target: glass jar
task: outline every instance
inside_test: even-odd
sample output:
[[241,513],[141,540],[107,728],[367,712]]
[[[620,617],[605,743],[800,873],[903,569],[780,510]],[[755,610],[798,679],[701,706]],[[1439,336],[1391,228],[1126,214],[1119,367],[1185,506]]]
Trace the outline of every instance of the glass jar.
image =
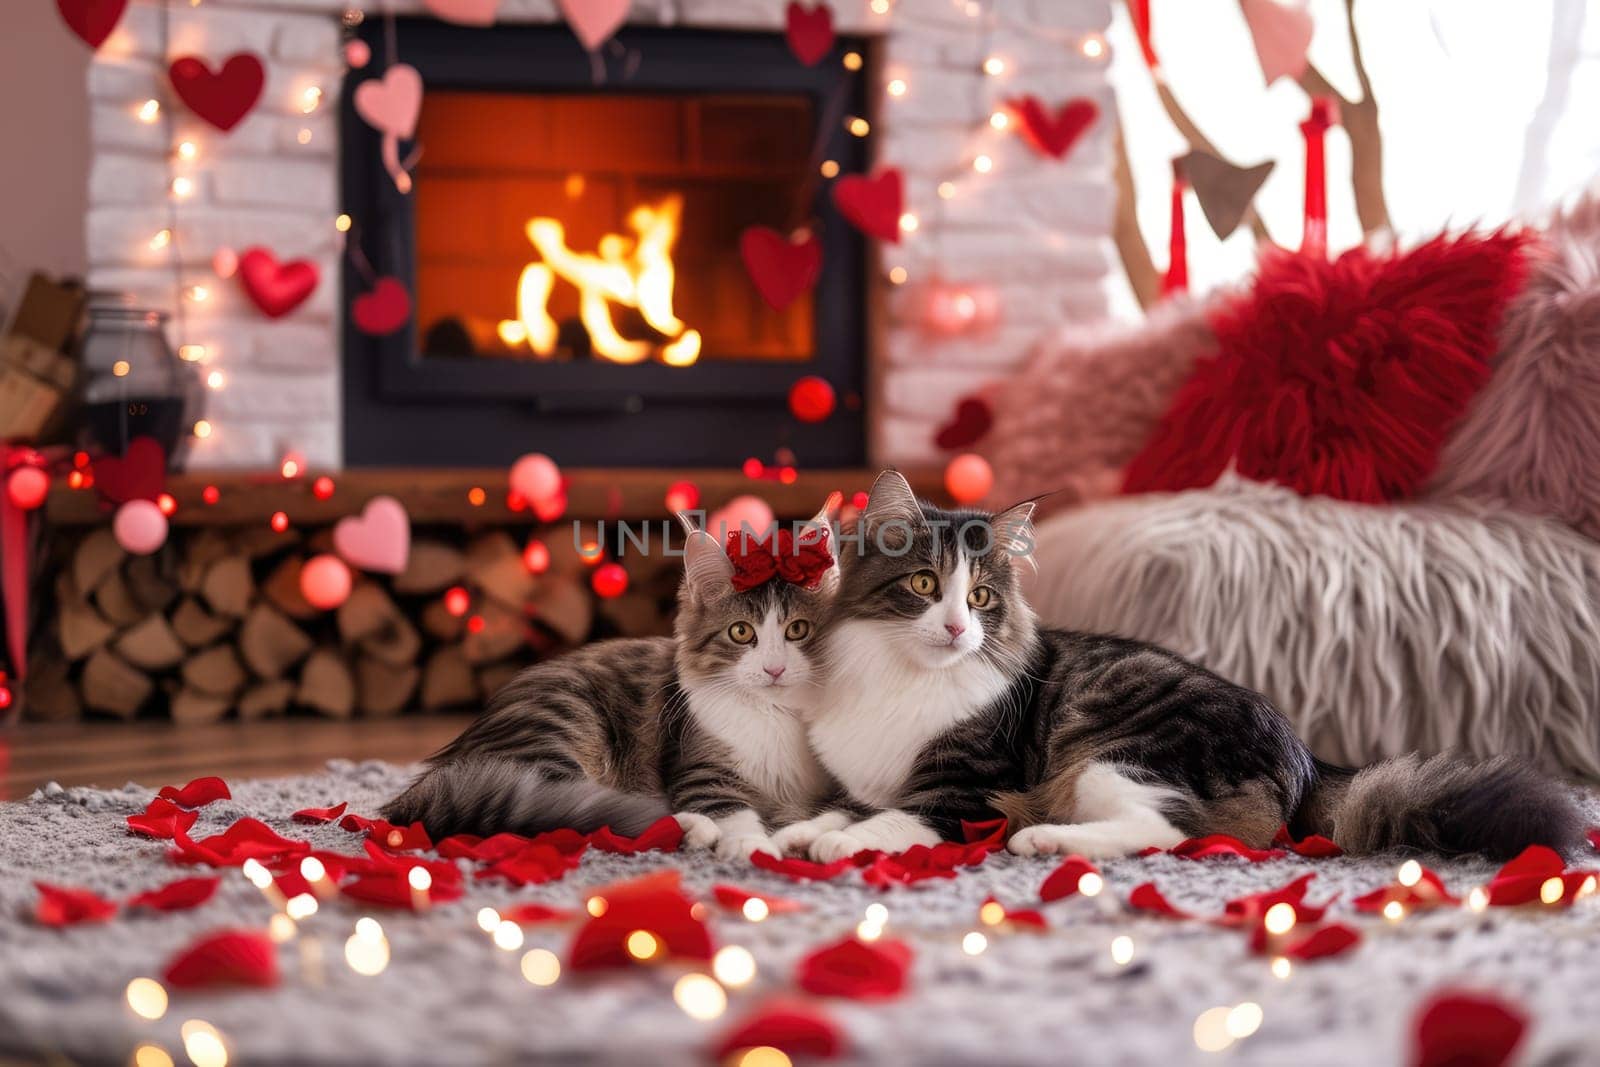
[[81,358],[87,376],[84,394],[86,446],[110,454],[123,455],[129,442],[140,436],[152,437],[171,458],[199,414],[194,410],[200,399],[197,374],[181,360],[168,341],[165,330],[168,314],[137,306],[130,297],[114,293],[91,293],[87,327],[82,343]]

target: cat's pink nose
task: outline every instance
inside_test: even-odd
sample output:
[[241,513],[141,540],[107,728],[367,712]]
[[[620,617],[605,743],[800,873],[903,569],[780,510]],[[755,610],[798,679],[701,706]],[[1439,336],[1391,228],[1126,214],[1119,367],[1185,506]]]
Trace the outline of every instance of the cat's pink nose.
[[959,638],[965,631],[966,627],[962,625],[948,623],[944,625],[945,630],[949,633],[952,639]]
[[779,679],[785,672],[786,668],[782,666],[774,667],[767,666],[763,668],[766,673],[775,680]]

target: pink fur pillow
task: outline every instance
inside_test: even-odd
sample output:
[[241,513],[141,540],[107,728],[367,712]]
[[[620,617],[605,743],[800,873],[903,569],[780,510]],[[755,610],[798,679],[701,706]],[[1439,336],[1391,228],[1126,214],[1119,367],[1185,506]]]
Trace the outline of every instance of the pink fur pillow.
[[1143,447],[1180,386],[1187,380],[1197,358],[1216,344],[1200,302],[1180,298],[1160,305],[1138,323],[1069,327],[1042,341],[1015,376],[992,391],[993,426],[977,449],[992,465],[995,481],[989,499],[998,506],[1047,492],[1055,494],[1041,501],[1040,514],[1048,514],[1082,502],[1117,495],[1123,466]]
[[1600,328],[1600,193],[1594,194],[1552,222],[1543,247],[1529,246],[1530,271],[1526,286],[1506,312],[1492,378],[1450,438],[1429,491],[1435,497],[1464,496],[1562,520],[1591,538],[1600,539]]

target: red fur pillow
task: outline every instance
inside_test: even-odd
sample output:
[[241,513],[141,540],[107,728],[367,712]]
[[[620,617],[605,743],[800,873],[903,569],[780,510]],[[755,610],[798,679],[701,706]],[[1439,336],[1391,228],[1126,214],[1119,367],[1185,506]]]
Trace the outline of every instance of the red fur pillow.
[[1501,316],[1526,275],[1522,237],[1501,232],[1485,236],[1439,237],[1411,251],[1383,254],[1355,248],[1331,262],[1277,250],[1265,256],[1251,290],[1219,305],[1211,317],[1219,351],[1200,359],[1151,438],[1125,471],[1125,492],[1178,490],[1211,485],[1231,464],[1245,477],[1284,484],[1299,492],[1373,504],[1410,497],[1433,472],[1447,434],[1489,377]]

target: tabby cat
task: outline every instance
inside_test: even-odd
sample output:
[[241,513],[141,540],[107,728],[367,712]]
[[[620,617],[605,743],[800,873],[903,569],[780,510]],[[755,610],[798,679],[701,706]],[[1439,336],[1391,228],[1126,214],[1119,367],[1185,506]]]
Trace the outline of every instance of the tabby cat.
[[746,858],[754,849],[775,853],[767,830],[813,813],[828,783],[806,743],[800,709],[820,691],[811,652],[815,621],[838,587],[838,567],[825,550],[811,571],[735,587],[735,562],[715,537],[691,528],[685,546],[686,574],[679,593],[675,637],[603,641],[525,670],[495,696],[486,712],[429,761],[429,768],[383,810],[384,817],[402,825],[419,819],[433,836],[508,831],[529,834],[564,826],[586,831],[605,825],[632,835],[669,812],[676,813],[689,847],[714,847],[721,858]]
[[1581,841],[1582,815],[1566,789],[1526,765],[1503,757],[1475,764],[1452,756],[1400,757],[1354,772],[1315,759],[1269,700],[1160,648],[1133,640],[1040,627],[1019,591],[1018,568],[1031,541],[1031,503],[996,515],[921,504],[900,475],[886,471],[874,485],[856,543],[841,539],[842,583],[821,641],[829,682],[809,724],[809,739],[825,767],[870,814],[835,809],[779,832],[776,844],[827,861],[867,848],[899,849],[956,835],[961,819],[1009,818],[1011,852],[1023,855],[1075,853],[1100,859],[1173,846],[1185,838],[1223,832],[1261,848],[1284,823],[1296,836],[1319,832],[1354,854],[1401,848],[1506,858],[1534,842],[1569,851]]

